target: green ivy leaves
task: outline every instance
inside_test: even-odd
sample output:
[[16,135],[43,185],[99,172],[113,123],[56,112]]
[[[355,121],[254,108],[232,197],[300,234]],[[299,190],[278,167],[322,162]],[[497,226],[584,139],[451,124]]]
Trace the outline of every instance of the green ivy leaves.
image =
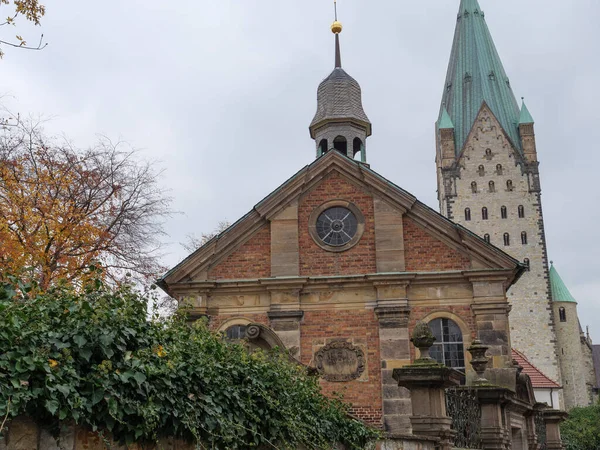
[[171,436],[204,442],[214,449],[287,448],[330,449],[338,442],[356,450],[378,434],[347,416],[347,406],[336,400],[330,400],[321,395],[318,380],[280,354],[248,353],[242,346],[231,344],[209,331],[204,323],[188,326],[183,315],[161,320],[156,315],[150,322],[147,317],[148,298],[127,286],[115,290],[98,283],[78,291],[62,285],[30,298],[23,294],[26,288],[13,279],[0,286],[0,363],[0,417],[8,414],[13,417],[24,413],[46,424],[72,420],[95,429],[107,429],[122,442],[153,441],[162,436]]

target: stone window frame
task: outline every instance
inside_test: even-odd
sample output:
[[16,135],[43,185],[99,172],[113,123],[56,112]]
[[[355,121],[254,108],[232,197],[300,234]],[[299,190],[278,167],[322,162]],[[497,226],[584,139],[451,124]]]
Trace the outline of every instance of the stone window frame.
[[484,238],[485,242],[489,243],[491,242],[491,238],[489,233],[488,235],[487,232],[484,236]]
[[510,234],[508,233],[504,233],[504,246],[510,246]]
[[[447,319],[451,320],[458,325],[462,334],[465,359],[465,373],[467,374],[473,371],[473,370],[470,364],[471,356],[467,350],[472,344],[474,331],[470,328],[462,317],[448,310],[438,310],[430,313],[421,319],[420,320],[428,324],[430,321],[437,319]],[[417,359],[420,358],[420,351],[416,348],[415,350]]]
[[562,307],[560,307],[559,310],[559,318],[560,322],[565,323],[567,322],[566,308]]
[[508,217],[508,211],[506,206],[502,206],[501,209],[501,218],[503,219],[507,219]]
[[521,218],[525,218],[525,209],[523,205],[519,205],[518,208],[518,217]]
[[488,208],[486,207],[482,207],[482,220],[489,220],[489,215]]
[[[365,229],[365,217],[359,208],[353,203],[346,200],[337,199],[325,202],[313,210],[309,218],[308,225],[309,233],[314,242],[321,248],[327,251],[332,252],[339,253],[347,251],[356,246],[363,236]],[[316,224],[319,217],[323,212],[333,207],[343,207],[349,209],[355,216],[357,220],[357,231],[353,238],[347,243],[342,246],[332,246],[325,243],[321,240],[317,233]]]
[[465,221],[471,221],[471,209],[467,207],[466,209],[465,207]]

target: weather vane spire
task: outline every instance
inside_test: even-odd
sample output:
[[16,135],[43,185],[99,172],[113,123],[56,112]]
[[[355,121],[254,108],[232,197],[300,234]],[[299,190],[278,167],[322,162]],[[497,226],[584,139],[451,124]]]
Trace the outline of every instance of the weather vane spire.
[[337,0],[334,0],[334,21],[331,26],[331,30],[335,35],[335,68],[342,68],[341,61],[341,54],[339,34],[341,33],[343,28],[341,23],[338,21],[337,10]]

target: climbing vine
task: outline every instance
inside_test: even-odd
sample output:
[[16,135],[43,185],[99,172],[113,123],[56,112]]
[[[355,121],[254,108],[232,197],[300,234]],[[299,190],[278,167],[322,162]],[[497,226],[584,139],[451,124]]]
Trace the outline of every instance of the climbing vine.
[[130,287],[110,288],[98,281],[77,289],[61,284],[41,293],[13,277],[0,282],[0,392],[0,418],[26,415],[57,429],[60,421],[71,421],[94,430],[107,430],[120,442],[152,442],[165,435],[196,441],[215,449],[294,448],[303,445],[310,449],[329,449],[339,442],[357,450],[378,434],[347,415],[347,408],[341,401],[329,399],[321,394],[318,380],[283,355],[276,353],[248,353],[243,346],[227,342],[209,330],[204,322],[189,326],[181,313],[166,319],[154,315],[148,320],[148,306],[151,296],[137,291]]

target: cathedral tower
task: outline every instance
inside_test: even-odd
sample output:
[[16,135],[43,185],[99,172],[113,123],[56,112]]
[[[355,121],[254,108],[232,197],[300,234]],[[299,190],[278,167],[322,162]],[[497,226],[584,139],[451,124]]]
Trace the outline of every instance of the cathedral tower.
[[317,96],[317,111],[310,125],[311,138],[315,139],[318,158],[330,150],[336,150],[353,159],[360,153],[361,162],[366,162],[366,139],[372,134],[372,125],[363,109],[361,88],[357,81],[353,78],[342,68],[340,44],[340,34],[342,30],[342,24],[338,22],[337,17],[331,28],[335,36],[335,67],[333,71],[319,86]]
[[528,269],[519,281],[510,289],[508,297],[512,306],[510,321],[512,346],[522,353],[547,376],[561,385],[562,379],[558,359],[556,337],[549,282],[549,271],[541,201],[541,193],[533,119],[524,103],[519,107],[485,20],[485,15],[476,0],[461,0],[452,50],[436,129],[438,196],[442,214],[468,228],[526,265]]

